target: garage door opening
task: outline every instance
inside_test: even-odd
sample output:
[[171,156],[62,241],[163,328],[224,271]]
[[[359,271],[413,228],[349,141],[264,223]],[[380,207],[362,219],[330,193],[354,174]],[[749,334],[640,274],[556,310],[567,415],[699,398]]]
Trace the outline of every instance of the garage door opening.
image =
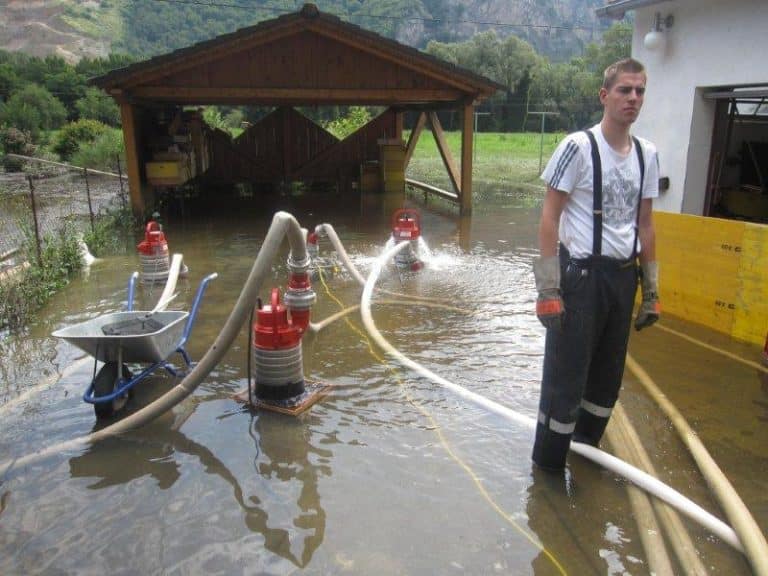
[[716,101],[716,107],[707,191],[706,215],[764,223],[768,222],[768,85],[742,87],[732,87],[706,93],[704,98]]

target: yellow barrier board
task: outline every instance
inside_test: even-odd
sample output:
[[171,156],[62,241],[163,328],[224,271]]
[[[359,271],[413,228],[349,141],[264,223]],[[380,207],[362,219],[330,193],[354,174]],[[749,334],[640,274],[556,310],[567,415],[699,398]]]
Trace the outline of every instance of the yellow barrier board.
[[660,264],[660,297],[663,311],[728,334],[735,338],[763,345],[768,329],[768,226],[737,221],[662,212],[655,212],[657,259]]
[[178,161],[167,161],[163,162],[146,162],[146,172],[148,180],[149,179],[181,178],[182,164]]
[[738,277],[738,301],[734,319],[732,334],[734,338],[760,344],[764,343],[768,332],[768,226],[748,223],[745,227],[742,244],[743,249]]

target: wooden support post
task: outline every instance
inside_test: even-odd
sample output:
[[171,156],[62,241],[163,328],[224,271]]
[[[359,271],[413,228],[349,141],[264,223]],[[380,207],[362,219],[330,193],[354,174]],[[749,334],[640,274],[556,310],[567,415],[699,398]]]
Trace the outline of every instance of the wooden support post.
[[293,178],[293,167],[291,163],[292,147],[292,138],[290,120],[290,107],[281,107],[282,138],[283,162],[283,180],[286,185],[290,185]]
[[418,117],[415,125],[410,134],[405,153],[405,167],[407,168],[420,136],[426,123],[427,117],[426,112],[421,112]]
[[116,163],[119,182],[120,190],[120,195],[123,211],[126,207],[126,200],[123,182],[123,177],[121,167],[120,156],[121,155],[117,154],[116,159]]
[[473,144],[473,137],[474,131],[473,126],[474,106],[471,102],[464,105],[462,117],[462,135],[461,160],[460,214],[467,215],[472,212],[472,198]]
[[403,130],[404,112],[399,109],[392,109],[395,116],[394,120],[395,124],[395,131],[394,138],[402,141],[403,134]]
[[[429,114],[431,129],[439,150],[442,159],[447,171],[453,187],[459,196],[461,196],[461,181],[459,175],[459,171],[449,149],[445,135],[438,117],[434,111],[430,111]],[[470,114],[470,123],[471,121],[471,112]]]
[[142,192],[140,173],[135,110],[133,105],[123,101],[120,106],[123,133],[126,157],[126,168],[132,209],[135,216],[142,218],[145,208],[145,204]]

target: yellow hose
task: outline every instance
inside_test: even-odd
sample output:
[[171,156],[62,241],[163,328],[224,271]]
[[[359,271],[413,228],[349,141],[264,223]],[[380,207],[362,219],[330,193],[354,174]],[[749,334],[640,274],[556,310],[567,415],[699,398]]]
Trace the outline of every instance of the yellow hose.
[[[655,512],[655,517],[663,528],[669,539],[676,556],[685,573],[694,576],[707,576],[707,571],[696,552],[695,546],[679,516],[676,511],[663,502],[654,498],[650,502]],[[609,435],[609,439],[617,451],[625,455],[621,457],[643,470],[653,475],[658,476],[652,463],[621,403],[617,401],[607,431]],[[655,573],[660,574],[664,573],[657,569]]]
[[[378,305],[395,305],[399,306],[406,305],[444,309],[467,315],[472,315],[473,311],[468,311],[457,307],[437,302],[422,301],[412,302],[404,302],[401,300],[375,300]],[[316,323],[310,323],[309,330],[314,333],[319,332],[326,327],[337,320],[355,311],[359,310],[360,306],[358,303],[345,308],[335,313]],[[324,281],[322,275],[320,275],[321,281],[330,295],[330,291]]]
[[657,322],[654,327],[675,335],[679,337],[713,352],[720,354],[730,359],[762,372],[768,373],[768,367],[757,362],[744,359],[737,355],[694,338],[688,335],[663,325],[661,323]]
[[[662,531],[653,509],[649,496],[633,485],[628,483],[627,490],[629,499],[638,528],[640,540],[646,555],[650,572],[659,575],[673,575],[674,571],[665,544]],[[630,463],[643,469],[632,456],[633,448],[632,442],[626,433],[626,416],[617,402],[606,430],[606,435],[617,456]],[[645,469],[646,473],[652,471]]]
[[670,419],[688,448],[702,473],[710,489],[714,494],[743,546],[746,555],[756,576],[768,576],[768,545],[764,536],[748,509],[726,477],[709,454],[702,443],[680,413],[655,384],[647,373],[631,356],[627,354],[626,365]]

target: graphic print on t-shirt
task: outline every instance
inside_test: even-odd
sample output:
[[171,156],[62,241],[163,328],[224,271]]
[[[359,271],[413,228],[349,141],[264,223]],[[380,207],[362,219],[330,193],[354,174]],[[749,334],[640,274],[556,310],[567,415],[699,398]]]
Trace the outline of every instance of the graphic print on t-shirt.
[[615,165],[604,175],[603,190],[603,215],[604,223],[613,226],[620,226],[634,222],[634,213],[637,203],[638,188],[631,170],[626,170],[626,174]]

